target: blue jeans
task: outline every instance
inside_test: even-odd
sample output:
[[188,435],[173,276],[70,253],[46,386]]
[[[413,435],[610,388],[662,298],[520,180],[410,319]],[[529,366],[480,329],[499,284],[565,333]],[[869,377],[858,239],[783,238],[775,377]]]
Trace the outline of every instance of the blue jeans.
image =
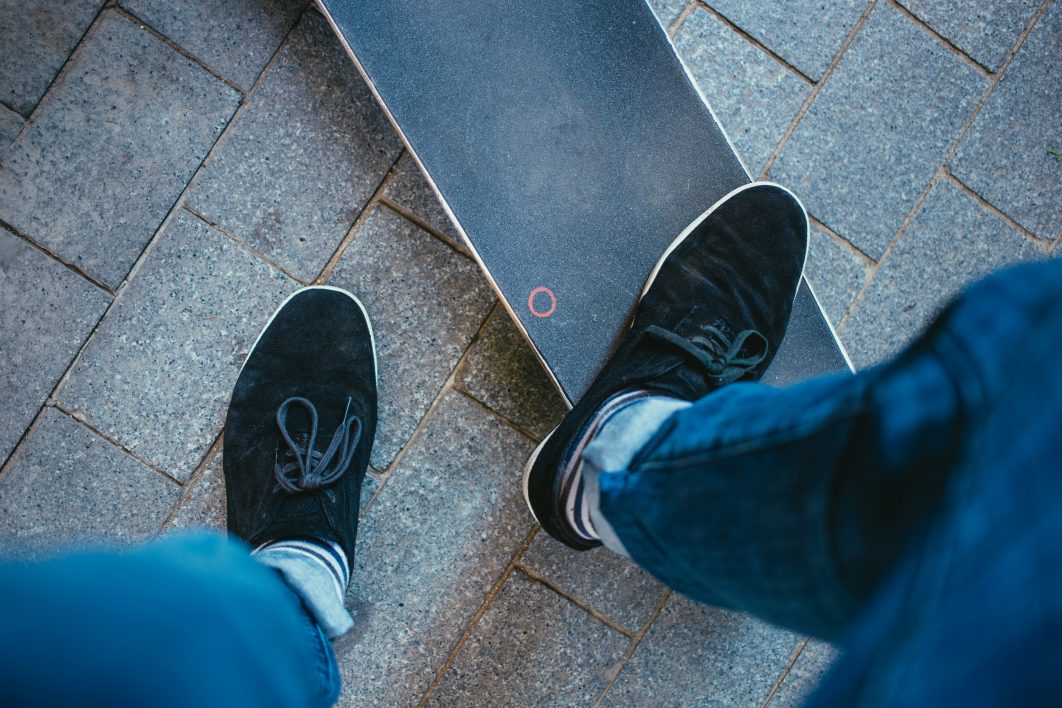
[[178,534],[132,551],[92,550],[73,552],[44,562],[0,562],[0,703],[13,706],[275,706],[282,708],[332,705],[339,695],[340,679],[331,646],[278,574],[250,559],[248,547],[217,534]]
[[893,361],[858,374],[821,378],[780,390],[756,383],[727,386],[668,418],[627,467],[599,475],[599,508],[632,558],[666,584],[699,601],[749,612],[780,625],[842,643],[848,651],[812,700],[822,705],[1035,705],[1060,701],[1054,683],[1062,668],[1062,430],[1062,262],[1021,266],[977,284],[945,311],[915,343]]

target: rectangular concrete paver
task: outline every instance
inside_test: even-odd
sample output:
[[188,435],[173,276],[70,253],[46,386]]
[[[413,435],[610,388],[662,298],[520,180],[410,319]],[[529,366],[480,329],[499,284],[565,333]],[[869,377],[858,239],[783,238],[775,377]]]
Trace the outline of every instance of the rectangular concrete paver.
[[292,281],[183,210],[166,227],[149,257],[103,322],[58,396],[66,408],[83,413],[93,425],[181,480],[188,478],[217,436],[238,370],[259,332],[288,291],[295,289]]
[[38,425],[12,459],[0,480],[0,544],[10,543],[11,538],[41,542],[61,542],[96,536],[139,538],[155,533],[179,495],[179,487],[55,408],[46,408]]
[[10,453],[110,303],[110,296],[21,240],[0,230],[0,401],[0,464]]
[[991,71],[997,70],[1010,52],[1023,29],[1041,4],[1041,0],[897,0],[904,6],[948,40]]
[[0,102],[26,116],[32,111],[103,5],[105,0],[38,0],[28,3],[23,0],[0,0]]
[[353,602],[347,604],[355,621],[353,630],[337,642],[334,648],[339,665],[343,685],[338,707],[353,708],[364,706],[415,706],[428,687],[446,657],[446,651],[434,646],[372,604],[363,602]]
[[459,392],[445,398],[397,470],[393,472],[360,525],[351,592],[358,602],[370,602],[441,649],[448,649],[456,641],[533,526],[519,488],[520,467],[531,449],[531,442]]
[[744,0],[708,0],[708,4],[814,81],[820,79],[867,7],[869,0],[835,0],[829,3],[818,0],[759,0],[755,2]]
[[605,704],[611,706],[669,706],[706,705],[761,706],[790,660],[800,640],[797,636],[742,614],[701,605],[674,594],[666,604],[645,638],[608,693]]
[[537,438],[542,439],[559,424],[567,409],[563,399],[539,362],[526,339],[519,332],[504,308],[499,307],[491,316],[458,374],[458,384],[462,389]]
[[14,140],[24,125],[24,119],[18,114],[1,105],[0,106],[0,151],[6,148],[7,144]]
[[862,259],[814,225],[810,229],[809,250],[805,270],[808,279],[828,318],[835,326],[840,323],[852,302],[865,285],[870,275],[868,264]]
[[307,4],[307,0],[186,0],[177,3],[171,0],[121,0],[121,5],[204,62],[214,70],[245,90],[249,89]]
[[652,616],[663,597],[666,588],[630,561],[604,548],[599,548],[584,552],[573,551],[544,532],[539,532],[521,559],[521,564],[534,574],[544,578],[563,590],[596,610],[630,632],[638,632]]
[[26,132],[10,147],[0,168],[0,218],[110,286],[118,286],[165,216],[239,104],[238,94],[136,25],[109,11],[84,43],[73,64]]
[[1062,4],[1054,3],[1037,23],[982,109],[951,163],[953,173],[976,192],[1037,236],[1052,239],[1062,233],[1062,68]]
[[459,233],[412,158],[407,153],[401,160],[383,195],[397,209],[407,213],[434,233],[440,236],[458,250],[467,253],[468,249]]
[[630,641],[552,590],[515,572],[505,584],[466,642],[429,702],[436,706],[481,705],[487,702],[495,706],[590,706],[615,674]]
[[840,331],[856,367],[862,368],[876,363],[897,352],[919,332],[944,305],[968,283],[1010,263],[1042,257],[1042,249],[981,206],[952,183],[945,181],[935,187],[906,231],[882,265],[864,296]]
[[811,640],[805,647],[768,705],[772,708],[796,708],[805,704],[807,699],[812,693],[839,656],[838,650],[831,645],[817,640]]
[[307,11],[256,92],[214,155],[189,200],[192,207],[212,221],[275,261],[304,281],[314,280],[400,154],[401,147],[390,126],[321,14]]
[[881,256],[945,156],[987,85],[987,80],[903,14],[886,3],[879,3],[782,151],[771,170],[773,177],[798,193],[814,216],[876,260]]
[[760,171],[795,117],[812,88],[782,65],[743,38],[706,10],[699,8],[685,20],[675,37],[676,46],[747,167],[755,175]]
[[386,207],[378,207],[360,228],[329,279],[329,283],[349,290],[363,302],[374,328],[379,366],[379,421],[371,462],[377,469],[386,470],[430,406],[490,310],[494,298],[476,265]]

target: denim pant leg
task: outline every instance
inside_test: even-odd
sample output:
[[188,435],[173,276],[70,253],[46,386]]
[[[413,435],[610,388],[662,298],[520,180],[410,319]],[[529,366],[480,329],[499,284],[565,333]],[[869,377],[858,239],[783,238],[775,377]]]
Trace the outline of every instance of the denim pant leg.
[[6,560],[0,564],[0,679],[4,700],[14,705],[180,705],[329,706],[338,698],[339,676],[331,647],[299,602],[275,572],[250,559],[247,547],[216,534],[181,534],[131,550],[82,550],[35,562]]
[[697,600],[753,613],[774,623],[825,638],[838,639],[903,553],[925,530],[941,500],[954,459],[961,416],[961,395],[936,344],[943,319],[895,361],[864,372],[824,377],[783,389],[746,383],[727,386],[670,417],[624,470],[599,475],[600,510],[633,560],[673,588]]

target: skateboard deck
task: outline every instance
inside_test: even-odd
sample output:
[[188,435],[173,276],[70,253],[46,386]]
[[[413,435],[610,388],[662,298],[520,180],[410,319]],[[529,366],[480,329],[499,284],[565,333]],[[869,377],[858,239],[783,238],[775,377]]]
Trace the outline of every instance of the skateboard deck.
[[[320,6],[505,306],[568,402],[577,400],[621,339],[647,277],[663,252],[685,227],[725,195],[751,179],[645,0],[620,0],[549,3],[503,0],[318,0]],[[789,331],[764,380],[778,385],[851,366],[806,281],[800,286]]]

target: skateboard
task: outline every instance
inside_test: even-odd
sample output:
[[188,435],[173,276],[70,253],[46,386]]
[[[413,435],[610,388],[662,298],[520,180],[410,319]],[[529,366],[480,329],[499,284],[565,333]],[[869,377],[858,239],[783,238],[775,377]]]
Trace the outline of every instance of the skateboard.
[[[576,402],[621,340],[648,275],[676,235],[721,198],[751,179],[646,0],[623,0],[541,3],[511,0],[317,0],[319,5],[504,305],[567,401]],[[779,385],[822,373],[850,369],[850,363],[805,280],[800,286],[789,331],[764,380]]]

